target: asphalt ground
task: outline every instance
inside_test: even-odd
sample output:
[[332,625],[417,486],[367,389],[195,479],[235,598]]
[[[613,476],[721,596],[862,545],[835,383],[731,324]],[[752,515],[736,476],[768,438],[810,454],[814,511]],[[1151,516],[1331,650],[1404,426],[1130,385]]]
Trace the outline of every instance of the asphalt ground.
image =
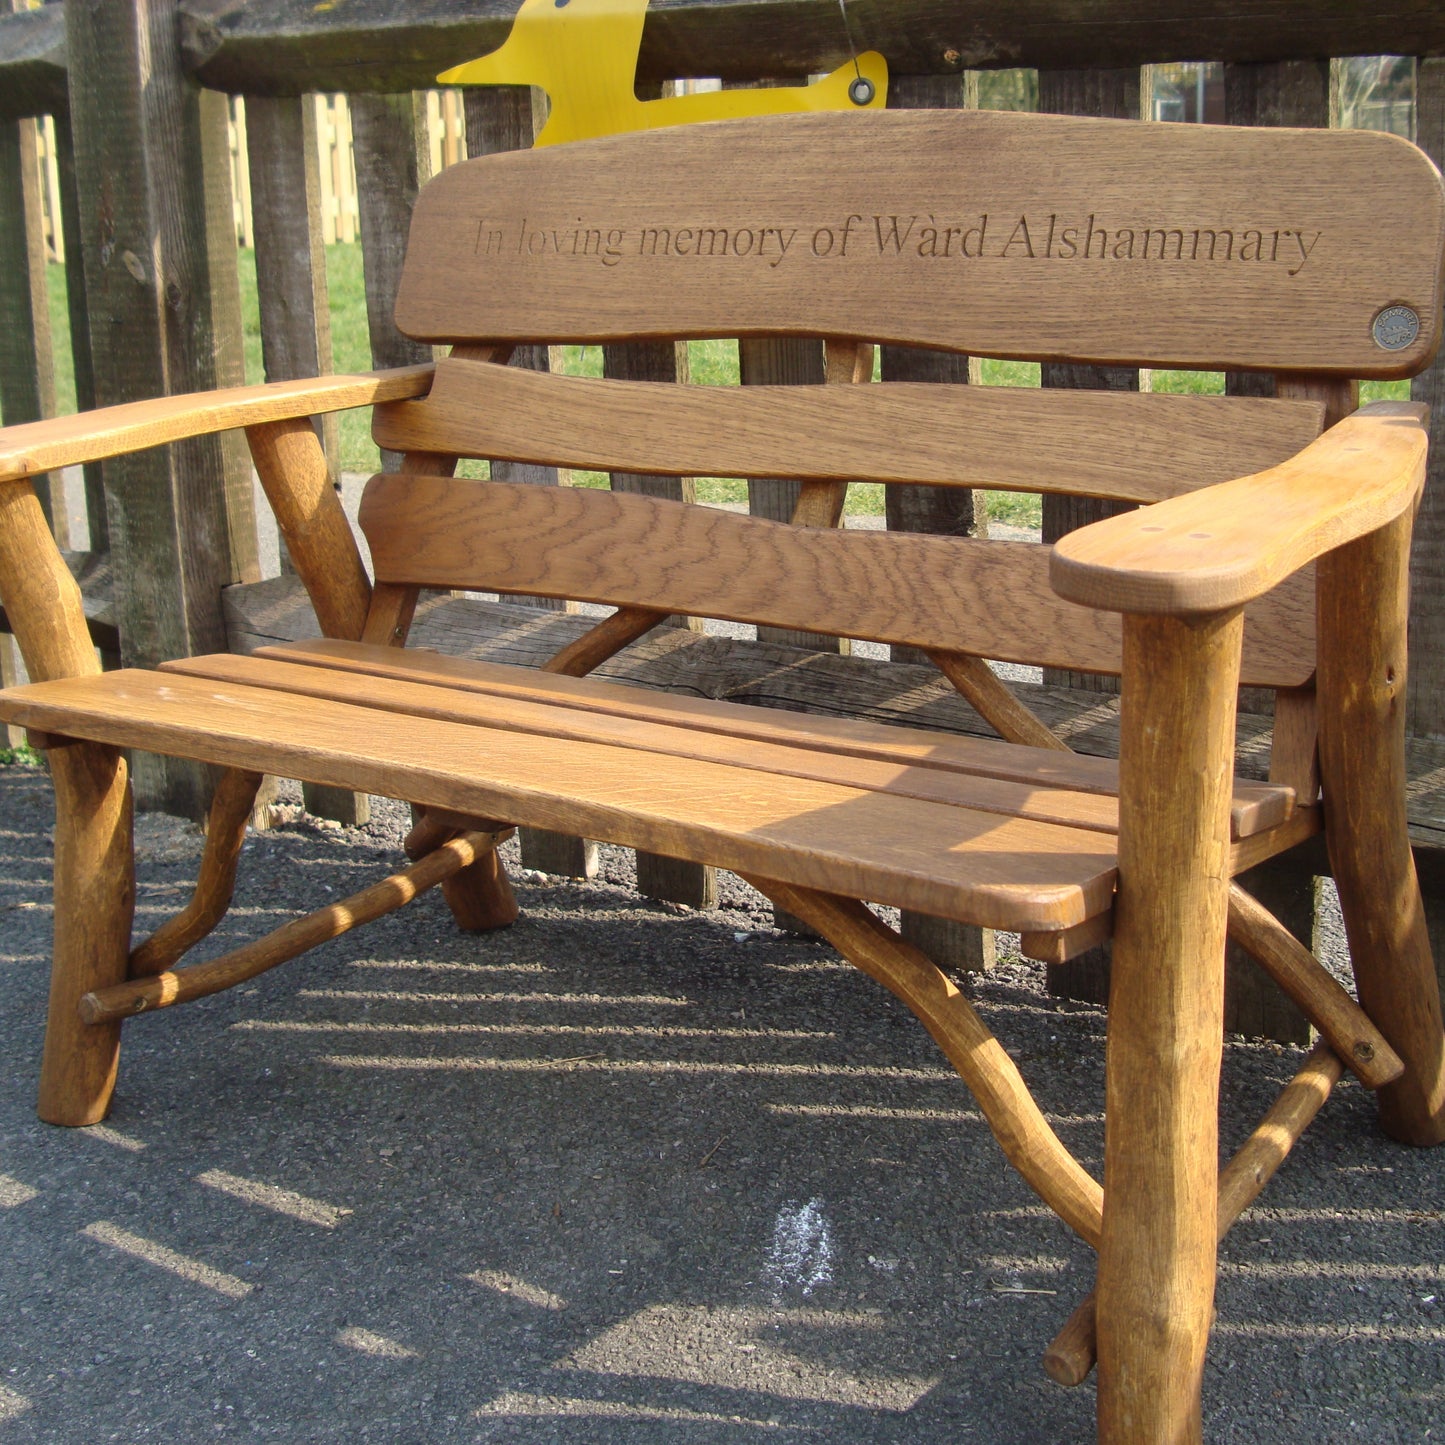
[[[1092,1281],[1091,1256],[1009,1170],[968,1096],[911,1015],[824,946],[775,932],[759,897],[728,879],[721,908],[703,915],[638,899],[624,852],[604,849],[604,878],[588,885],[521,875],[522,921],[498,935],[461,936],[436,894],[233,992],[127,1024],[119,1092],[106,1126],[61,1131],[33,1117],[50,936],[48,782],[36,769],[7,767],[0,782],[0,1441],[66,1442],[203,1440],[736,1442],[762,1438],[905,1442],[1074,1442],[1092,1438],[1093,1384],[1063,1390],[1041,1372],[1040,1352]],[[1445,1153],[1409,1151],[1382,1139],[1365,1092],[1347,1081],[1224,1246],[1204,1395],[1210,1441],[1405,1442],[1445,1436]],[[1009,959],[965,986],[1016,1057],[1067,1145],[1100,1167],[1103,1013],[1043,997],[1037,968]],[[298,818],[248,844],[235,910],[205,950],[227,947],[394,868],[404,814],[381,804],[370,829],[345,830]],[[155,815],[139,820],[139,930],[184,899],[201,844],[189,825]],[[1239,1140],[1299,1062],[1296,1050],[1234,1041],[1226,1052],[1223,1116],[1228,1141]]]

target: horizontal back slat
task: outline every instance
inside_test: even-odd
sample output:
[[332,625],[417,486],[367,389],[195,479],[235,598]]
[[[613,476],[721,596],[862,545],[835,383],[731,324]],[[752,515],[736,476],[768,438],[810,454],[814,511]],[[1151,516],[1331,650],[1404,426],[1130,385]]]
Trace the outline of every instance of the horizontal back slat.
[[443,360],[426,400],[377,408],[373,433],[379,445],[400,451],[431,451],[619,472],[877,481],[1061,492],[1146,502],[1264,469],[1288,459],[1320,434],[1324,408],[1316,402],[894,383],[864,386],[693,387],[571,378],[460,360]]
[[[367,483],[360,514],[379,582],[553,596],[836,634],[931,649],[959,650],[1008,661],[1112,673],[1120,668],[1120,628],[1118,616],[1064,602],[1049,589],[1048,549],[1035,544],[808,528],[625,493],[480,482],[430,476],[382,474]],[[1298,686],[1313,673],[1313,591],[1307,576],[1256,604],[1246,628],[1245,683]]]
[[1373,133],[1162,125],[988,112],[898,112],[777,117],[691,126],[477,159],[445,170],[418,198],[396,316],[402,331],[425,340],[622,340],[647,337],[780,334],[849,336],[1007,357],[1222,369],[1307,370],[1363,377],[1410,376],[1427,362],[1439,340],[1445,203],[1438,174],[1425,155],[1397,138]]

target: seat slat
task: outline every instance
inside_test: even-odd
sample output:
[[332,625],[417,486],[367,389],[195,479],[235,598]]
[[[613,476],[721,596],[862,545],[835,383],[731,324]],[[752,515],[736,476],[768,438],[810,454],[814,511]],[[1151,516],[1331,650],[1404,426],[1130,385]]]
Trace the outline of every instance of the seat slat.
[[1043,788],[946,769],[914,766],[746,739],[724,731],[698,731],[682,726],[577,709],[370,675],[360,698],[353,677],[327,667],[307,666],[296,661],[220,654],[162,664],[162,671],[340,701],[358,701],[368,707],[538,735],[562,741],[593,742],[655,754],[717,762],[783,777],[798,777],[1107,833],[1117,834],[1117,802],[1107,795],[1057,788]]
[[8,690],[0,695],[0,718],[60,737],[75,736],[233,767],[276,771],[310,781],[544,827],[991,927],[1045,931],[1071,926],[1111,906],[1116,871],[1110,837],[1099,833],[706,761],[637,753],[632,749],[521,734],[186,676],[123,670]]
[[[1011,662],[1117,674],[1121,655],[1119,616],[1058,599],[1048,584],[1048,549],[1034,544],[896,533],[801,528],[729,512],[621,493],[382,473],[368,483],[359,512],[379,582],[553,596],[806,630],[935,650],[960,651]],[[1313,674],[1313,580],[1303,573],[1250,608],[1242,681],[1248,685],[1299,686]]]
[[[773,756],[787,750],[808,756],[814,768],[853,758],[885,763],[914,775],[927,768],[1020,785],[1023,792],[1118,796],[1118,767],[1112,760],[860,721],[788,713],[774,709],[667,694],[595,680],[539,675],[535,670],[435,654],[338,641],[318,640],[261,648],[254,656],[339,671],[349,678],[390,679],[546,706],[551,711],[581,714],[580,735],[596,725],[593,719],[609,717],[662,725],[655,731],[682,735],[672,746],[693,749],[702,734],[722,734],[747,759],[760,744]],[[1294,798],[1288,788],[1236,779],[1231,816],[1232,837],[1239,840],[1272,829],[1288,817]],[[238,659],[200,659],[205,668],[223,668]],[[196,659],[164,664],[165,669],[194,670]],[[332,696],[355,695],[355,681],[346,681]],[[778,766],[785,772],[800,765],[784,757]],[[556,735],[564,735],[567,723],[551,722]]]
[[894,383],[850,389],[816,386],[696,387],[567,377],[465,361],[442,360],[428,398],[378,407],[372,435],[385,449],[433,451],[617,472],[885,482],[1055,492],[1148,502],[1265,469],[1287,460],[1320,435],[1325,411],[1320,403],[1268,399]]

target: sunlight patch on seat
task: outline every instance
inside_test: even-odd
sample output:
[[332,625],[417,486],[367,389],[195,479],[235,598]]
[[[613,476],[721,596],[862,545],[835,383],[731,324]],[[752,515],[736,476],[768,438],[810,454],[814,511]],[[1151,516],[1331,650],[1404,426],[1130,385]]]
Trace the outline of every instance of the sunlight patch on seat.
[[[607,1375],[660,1378],[717,1388],[745,1390],[761,1395],[897,1412],[911,1410],[938,1382],[937,1376],[883,1373],[862,1360],[876,1358],[878,1340],[863,1338],[850,1353],[861,1359],[853,1369],[835,1363],[840,1335],[873,1336],[883,1327],[882,1319],[855,1311],[816,1309],[779,1310],[655,1304],[614,1326],[557,1366]],[[806,1348],[810,1333],[817,1339],[817,1351]]]
[[343,1218],[353,1212],[348,1208],[334,1206],[287,1189],[213,1169],[197,1175],[197,1182],[248,1203],[255,1204],[307,1223],[333,1230]]
[[545,1310],[560,1311],[567,1307],[566,1301],[561,1297],[541,1287],[530,1283],[516,1276],[498,1270],[478,1270],[465,1274],[464,1278],[482,1287]]
[[253,1291],[254,1285],[173,1250],[159,1243],[131,1233],[108,1221],[98,1221],[84,1227],[80,1233],[187,1280],[196,1283],[232,1299],[242,1299]]

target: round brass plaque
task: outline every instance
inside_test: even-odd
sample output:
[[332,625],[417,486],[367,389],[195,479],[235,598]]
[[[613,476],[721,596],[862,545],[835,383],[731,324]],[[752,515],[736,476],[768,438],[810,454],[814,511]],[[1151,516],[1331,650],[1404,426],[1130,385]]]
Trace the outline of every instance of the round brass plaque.
[[1396,351],[1409,347],[1418,337],[1420,328],[1419,317],[1413,309],[1404,305],[1393,305],[1384,308],[1376,316],[1372,325],[1372,335],[1376,344],[1385,350]]

